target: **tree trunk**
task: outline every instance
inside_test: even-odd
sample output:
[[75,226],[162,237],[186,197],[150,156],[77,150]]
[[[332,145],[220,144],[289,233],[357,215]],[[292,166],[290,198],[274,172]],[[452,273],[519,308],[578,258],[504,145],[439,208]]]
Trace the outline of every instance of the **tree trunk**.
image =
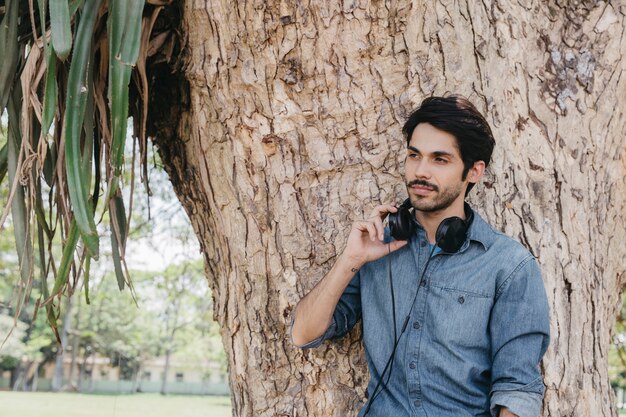
[[41,363],[39,362],[37,362],[35,372],[33,376],[31,387],[31,390],[32,392],[36,392],[38,388],[38,384],[40,369]]
[[11,390],[17,391],[17,385],[21,372],[22,366],[21,368],[21,363],[17,363],[19,364],[14,368],[10,370],[9,386]]
[[164,369],[162,377],[161,384],[160,394],[163,395],[167,395],[167,389],[168,375],[170,367],[171,352],[171,347],[168,346],[165,353],[165,362]]
[[17,391],[19,390],[19,386],[21,379],[22,373],[22,369],[21,360],[14,369],[11,370],[10,386],[12,391]]
[[201,242],[229,364],[234,416],[353,416],[364,401],[367,375],[358,329],[345,339],[306,352],[293,347],[289,335],[290,314],[295,303],[327,272],[344,245],[350,223],[381,202],[399,202],[406,196],[402,176],[404,141],[399,130],[409,112],[426,96],[451,92],[463,93],[485,113],[498,140],[492,165],[485,181],[472,192],[471,202],[492,224],[524,243],[540,261],[551,306],[552,341],[542,366],[546,387],[543,416],[617,416],[606,370],[609,342],[625,276],[625,187],[626,7],[616,2],[559,0],[392,2],[346,0],[342,2],[185,1],[182,28],[187,40],[187,60],[183,77],[155,81],[151,94],[163,103],[154,107],[152,123],[164,163]]
[[87,371],[87,363],[91,353],[86,347],[83,353],[82,363],[80,366],[78,381],[77,386],[77,391],[81,393],[87,392],[83,385]]
[[74,371],[77,365],[76,363],[77,359],[77,354],[80,344],[81,339],[80,324],[80,296],[78,299],[78,307],[76,311],[75,325],[73,326],[75,330],[73,336],[72,341],[71,358],[67,383],[70,391],[75,390],[76,385],[73,380],[74,376]]
[[58,348],[55,360],[55,367],[53,377],[51,383],[51,388],[53,392],[58,392],[63,388],[64,376],[64,359],[65,353],[62,347],[67,346],[69,332],[72,325],[72,314],[73,298],[68,298],[65,314],[63,321],[63,325],[61,333],[61,343]]
[[135,370],[133,374],[131,390],[131,393],[134,393],[141,392],[141,379],[142,367],[142,363],[140,362],[135,368]]

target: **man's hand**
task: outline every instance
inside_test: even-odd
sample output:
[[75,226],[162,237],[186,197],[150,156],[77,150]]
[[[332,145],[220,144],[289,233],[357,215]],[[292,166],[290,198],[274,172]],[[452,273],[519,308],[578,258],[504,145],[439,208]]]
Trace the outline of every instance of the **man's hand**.
[[499,417],[519,417],[515,414],[514,414],[511,412],[506,408],[502,407],[500,410]]
[[383,221],[389,213],[396,213],[398,209],[392,205],[381,205],[374,208],[370,216],[366,219],[353,223],[343,255],[354,262],[359,268],[366,263],[380,258],[406,245],[408,241],[394,241],[389,244],[383,244],[384,232]]
[[376,207],[368,219],[355,222],[352,226],[346,247],[326,276],[297,304],[294,314],[295,319],[292,328],[292,340],[298,346],[302,346],[322,335],[331,323],[333,313],[340,298],[346,287],[359,269],[367,262],[378,259],[385,255],[406,245],[408,241],[394,241],[387,245],[383,244],[384,232],[383,221],[388,214],[397,212],[397,208],[392,205],[382,205]]

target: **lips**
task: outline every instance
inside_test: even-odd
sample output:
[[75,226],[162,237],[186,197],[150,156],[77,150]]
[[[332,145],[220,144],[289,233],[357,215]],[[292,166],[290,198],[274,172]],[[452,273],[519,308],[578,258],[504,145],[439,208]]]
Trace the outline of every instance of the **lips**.
[[422,180],[414,180],[407,184],[408,188],[415,194],[421,196],[425,196],[434,191],[438,190],[437,186]]
[[434,190],[432,187],[416,185],[414,185],[410,187],[410,188],[414,194],[420,195],[421,196],[425,196],[427,195]]

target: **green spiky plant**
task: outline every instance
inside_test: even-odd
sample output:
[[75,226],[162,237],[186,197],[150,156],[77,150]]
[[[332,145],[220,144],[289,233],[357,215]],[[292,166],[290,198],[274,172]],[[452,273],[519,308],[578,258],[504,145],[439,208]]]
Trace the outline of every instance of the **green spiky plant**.
[[[126,202],[122,196],[123,172],[129,111],[129,91],[134,81],[140,102],[145,102],[147,93],[146,61],[150,50],[157,48],[163,37],[151,36],[159,11],[172,1],[152,0],[0,0],[0,110],[8,120],[5,143],[0,142],[0,184],[7,183],[10,193],[0,215],[0,231],[10,212],[20,266],[21,282],[16,300],[16,311],[28,298],[34,281],[40,283],[42,296],[37,302],[37,307],[45,307],[48,320],[55,332],[61,294],[71,296],[80,281],[88,298],[90,261],[99,257],[100,245],[97,227],[105,218],[110,221],[112,258],[119,288],[133,288],[123,259],[132,205],[132,192]],[[147,164],[145,128],[146,105],[137,107],[136,135],[141,163]],[[53,248],[60,241],[62,253],[56,256]]]

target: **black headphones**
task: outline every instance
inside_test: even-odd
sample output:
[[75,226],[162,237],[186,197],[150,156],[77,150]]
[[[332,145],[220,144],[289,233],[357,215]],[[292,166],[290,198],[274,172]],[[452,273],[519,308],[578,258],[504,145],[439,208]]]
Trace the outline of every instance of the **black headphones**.
[[[436,245],[440,247],[445,253],[456,253],[461,247],[467,238],[467,233],[473,219],[473,211],[466,205],[465,207],[466,221],[456,216],[444,219],[438,226],[435,237]],[[398,208],[398,212],[389,214],[388,220],[391,236],[398,240],[408,240],[415,233],[418,226],[414,213],[410,199],[406,199]]]

